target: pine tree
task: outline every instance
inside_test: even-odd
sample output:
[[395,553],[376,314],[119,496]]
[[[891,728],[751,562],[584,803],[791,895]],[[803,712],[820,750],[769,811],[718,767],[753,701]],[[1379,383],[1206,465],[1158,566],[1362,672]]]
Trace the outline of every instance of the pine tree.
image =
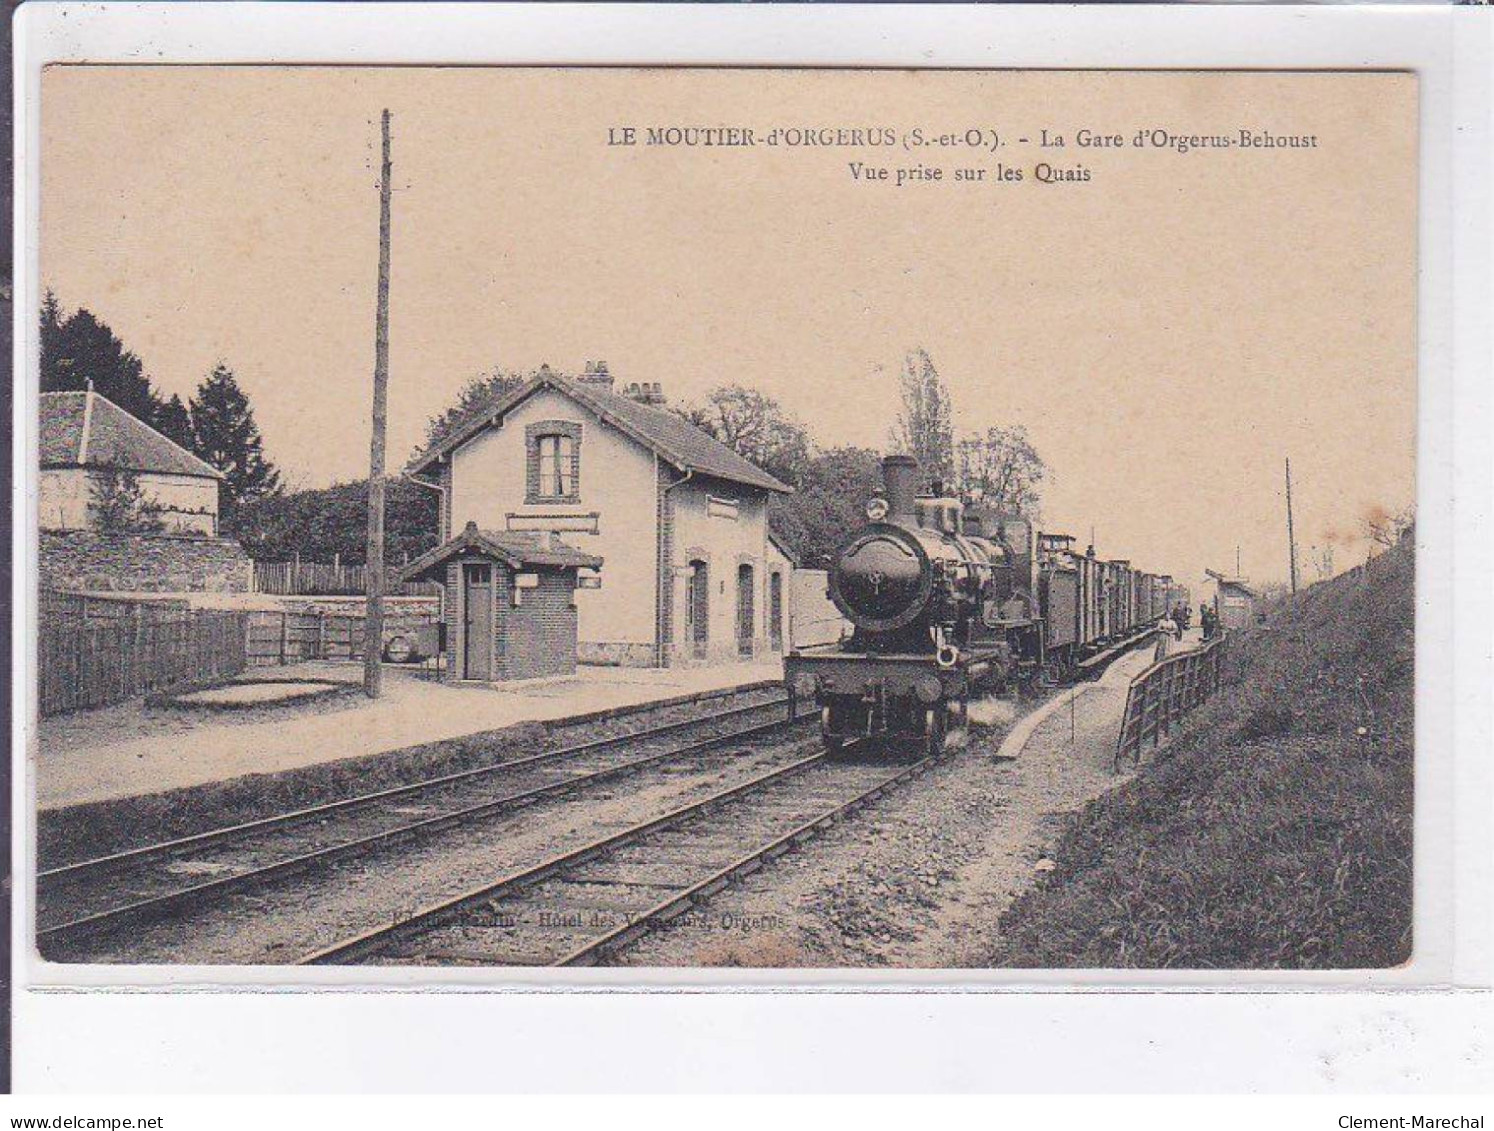
[[226,478],[221,486],[221,513],[229,521],[239,503],[277,494],[280,489],[280,473],[263,454],[263,443],[247,395],[239,388],[234,373],[220,362],[199,386],[190,403],[193,449],[198,456],[222,472]]
[[48,290],[41,309],[41,363],[40,388],[42,392],[83,391],[92,380],[96,391],[132,415],[149,424],[155,423],[161,404],[138,356],[127,350],[110,328],[89,311],[81,308],[65,318],[55,294]]
[[170,399],[160,406],[153,424],[158,431],[182,447],[190,451],[194,449],[195,442],[190,411],[177,394],[173,394]]

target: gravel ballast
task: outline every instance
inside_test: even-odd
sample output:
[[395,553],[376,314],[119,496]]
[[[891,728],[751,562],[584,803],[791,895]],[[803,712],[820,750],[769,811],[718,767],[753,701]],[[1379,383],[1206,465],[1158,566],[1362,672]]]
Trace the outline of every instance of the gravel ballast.
[[1075,700],[1072,718],[1065,704],[1038,727],[1016,761],[994,757],[1015,718],[1010,703],[982,704],[986,725],[974,727],[967,748],[860,814],[721,893],[696,910],[617,956],[616,965],[666,966],[959,968],[985,966],[995,949],[999,916],[1014,898],[1054,865],[1049,855],[1073,816],[1089,801],[1128,779],[1113,772],[1114,745],[1128,679],[1151,661],[1149,650],[1119,659],[1103,681]]

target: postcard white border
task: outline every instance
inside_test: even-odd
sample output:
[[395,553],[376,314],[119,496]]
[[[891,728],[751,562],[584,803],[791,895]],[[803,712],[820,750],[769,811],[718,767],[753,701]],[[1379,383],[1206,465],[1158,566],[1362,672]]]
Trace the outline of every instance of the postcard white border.
[[[142,1025],[190,1061],[204,1015],[254,1026],[267,1007],[296,1026],[280,1029],[283,1047],[256,1051],[289,1080],[303,1069],[304,1037],[333,1025],[357,1048],[369,1047],[376,1034],[361,1020],[373,1000],[392,1013],[469,1018],[441,1031],[453,1038],[483,1009],[542,1027],[617,1010],[664,1018],[698,1012],[698,1002],[667,991],[778,989],[798,992],[745,998],[719,1011],[765,1016],[829,1001],[808,992],[1003,990],[999,1007],[1030,1038],[1034,1018],[1129,1013],[1128,1001],[1160,1015],[1205,1001],[1231,1001],[1266,1015],[1385,1011],[1387,996],[1364,990],[1420,990],[1421,996],[1389,995],[1404,1013],[1431,989],[1487,987],[1489,979],[1491,770],[1488,670],[1489,331],[1488,120],[1491,21],[1483,10],[1422,7],[785,7],[235,4],[24,5],[16,15],[15,574],[13,601],[18,627],[34,625],[37,216],[40,67],[50,61],[244,63],[649,64],[1058,68],[1411,69],[1421,77],[1420,326],[1416,958],[1399,971],[1178,973],[952,971],[537,971],[473,978],[470,972],[53,966],[31,958],[31,784],[25,754],[35,697],[27,633],[18,631],[13,646],[16,908],[14,927],[18,1081],[58,1064],[60,1033],[97,1045],[119,1025]],[[921,994],[875,1005],[897,1034],[933,1009],[935,1000]],[[1052,1044],[1003,1032],[986,1036],[1022,1064]],[[496,1006],[495,990],[652,990],[639,995],[508,996]],[[523,1037],[508,1023],[488,1038],[522,1058]],[[1334,994],[1244,997],[1227,991],[1310,989]],[[291,987],[386,991],[379,994],[282,994]],[[127,1056],[136,1071],[168,1078],[163,1062]],[[976,999],[939,998],[937,1012],[982,1008]],[[854,1027],[836,1038],[869,1048],[873,1036]],[[202,1067],[208,1078],[246,1082],[226,1067]],[[786,1035],[776,1021],[759,1052]],[[850,1014],[858,995],[824,1010]],[[68,992],[108,986],[122,993]],[[233,1038],[214,1032],[213,1048]]]

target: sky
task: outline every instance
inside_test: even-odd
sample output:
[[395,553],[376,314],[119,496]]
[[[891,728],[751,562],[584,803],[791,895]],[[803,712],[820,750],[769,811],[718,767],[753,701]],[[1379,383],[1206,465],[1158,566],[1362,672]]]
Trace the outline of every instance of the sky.
[[[186,397],[217,361],[230,365],[251,397],[269,454],[293,486],[320,486],[366,473],[377,251],[379,110],[395,115],[389,443],[397,467],[468,378],[489,368],[575,370],[603,358],[620,381],[658,381],[676,403],[728,382],[762,388],[807,426],[818,444],[885,447],[897,409],[896,376],[909,349],[926,348],[948,383],[962,431],[1022,423],[1049,466],[1042,526],[1096,539],[1100,552],[1199,585],[1205,568],[1235,569],[1264,584],[1287,576],[1283,460],[1291,457],[1300,559],[1332,543],[1338,571],[1364,560],[1363,517],[1414,500],[1416,90],[1412,76],[1379,74],[697,71],[150,67],[49,67],[43,83],[41,280],[68,309],[91,308],[138,354],[159,389]],[[1002,149],[854,145],[694,147],[608,145],[609,130],[674,125],[864,131],[997,132]],[[1313,148],[1204,151],[1129,144],[1139,130],[1233,135],[1244,129],[1314,137]],[[1036,183],[1036,162],[1088,172],[1087,182]],[[1121,148],[1078,148],[1078,130],[1124,138]],[[918,165],[943,169],[941,181],[890,179]],[[888,169],[887,182],[852,178],[850,162]],[[1043,128],[1069,141],[1062,151],[1031,144]],[[954,183],[955,170],[979,168],[981,183]],[[1002,166],[1024,173],[1021,183],[997,181]]]

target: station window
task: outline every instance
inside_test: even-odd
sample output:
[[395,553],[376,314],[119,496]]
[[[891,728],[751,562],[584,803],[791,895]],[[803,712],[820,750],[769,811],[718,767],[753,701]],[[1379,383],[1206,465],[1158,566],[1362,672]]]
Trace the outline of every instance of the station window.
[[580,494],[579,481],[580,426],[566,421],[550,421],[530,426],[527,432],[528,480],[527,502],[578,502]]
[[539,493],[542,497],[551,498],[568,497],[574,493],[573,463],[574,459],[574,442],[571,437],[560,435],[546,435],[539,438]]

